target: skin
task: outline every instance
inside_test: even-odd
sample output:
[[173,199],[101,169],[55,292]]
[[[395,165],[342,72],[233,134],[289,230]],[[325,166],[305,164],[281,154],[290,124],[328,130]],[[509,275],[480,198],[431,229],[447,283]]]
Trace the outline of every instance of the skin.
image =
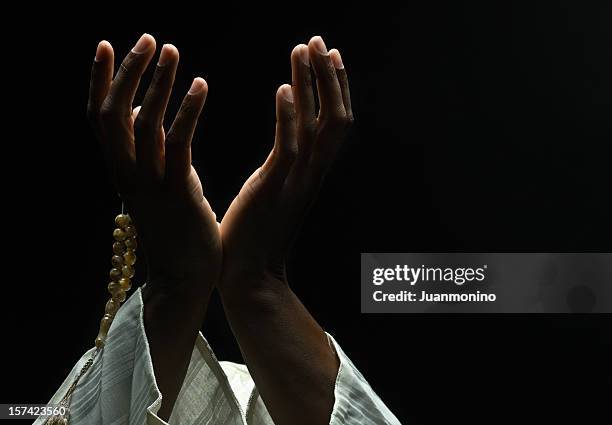
[[[279,88],[276,98],[277,123],[275,145],[267,160],[246,182],[221,221],[224,266],[218,287],[223,301],[226,315],[239,344],[246,363],[274,422],[280,424],[328,424],[334,401],[334,384],[338,369],[338,359],[329,346],[326,335],[289,287],[285,270],[285,259],[299,225],[318,192],[324,176],[343,141],[346,130],[353,120],[346,72],[337,51],[328,52],[321,37],[314,37],[307,45],[296,46],[291,54],[292,86],[284,85]],[[316,115],[310,67],[315,73],[321,108]],[[334,68],[334,61],[340,68]]]
[[[203,79],[196,77],[167,135],[162,123],[178,63],[178,50],[172,45],[163,45],[154,75],[141,108],[131,108],[142,75],[155,53],[155,39],[145,33],[114,74],[114,51],[106,41],[99,43],[92,71],[88,116],[103,147],[114,182],[136,225],[148,268],[147,284],[143,291],[145,328],[150,345],[156,379],[164,400],[157,415],[168,420],[186,373],[194,343],[203,320],[212,290],[216,285],[222,298],[226,314],[249,369],[272,418],[276,424],[328,424],[334,402],[334,384],[338,370],[338,360],[323,331],[290,288],[285,269],[285,260],[300,223],[312,203],[353,119],[347,77],[339,52],[334,49],[328,52],[321,37],[313,37],[308,44],[296,46],[291,55],[292,85],[280,85],[276,95],[277,124],[274,147],[263,165],[248,179],[219,224],[203,193],[201,181],[191,164],[191,140],[209,88]],[[311,71],[315,74],[320,110],[316,112]]]

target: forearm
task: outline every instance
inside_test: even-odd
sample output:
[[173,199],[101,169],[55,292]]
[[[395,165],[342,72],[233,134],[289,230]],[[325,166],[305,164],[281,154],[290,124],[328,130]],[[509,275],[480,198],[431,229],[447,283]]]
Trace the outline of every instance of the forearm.
[[264,289],[234,294],[221,292],[226,314],[250,372],[272,418],[276,424],[328,424],[334,403],[334,386],[339,364],[336,354],[329,345],[326,334],[287,285],[279,282],[273,282]]
[[183,285],[191,289],[174,291],[156,288],[152,290],[149,283],[143,290],[144,312],[144,322],[157,384],[163,397],[158,416],[167,421],[169,418],[181,387],[189,365],[195,341],[203,322],[211,292],[213,286],[205,286],[200,282]]

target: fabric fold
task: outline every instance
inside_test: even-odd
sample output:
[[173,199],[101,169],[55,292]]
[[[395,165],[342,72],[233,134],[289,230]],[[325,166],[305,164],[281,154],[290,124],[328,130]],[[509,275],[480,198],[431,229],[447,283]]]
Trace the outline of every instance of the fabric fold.
[[[109,331],[105,346],[98,354],[91,368],[81,379],[72,397],[70,419],[71,425],[122,424],[145,425],[274,425],[270,415],[245,365],[224,361],[220,363],[202,333],[197,336],[187,372],[169,421],[165,422],[157,416],[162,400],[162,396],[157,385],[143,318],[143,302],[141,292],[138,288],[119,310]],[[332,336],[327,336],[341,361],[334,390],[335,400],[330,425],[377,424],[395,425],[400,423],[380,399]],[[93,354],[96,349],[89,349],[78,361],[49,403],[57,404],[64,395],[83,365]],[[39,418],[33,424],[40,425],[44,424],[44,418]]]

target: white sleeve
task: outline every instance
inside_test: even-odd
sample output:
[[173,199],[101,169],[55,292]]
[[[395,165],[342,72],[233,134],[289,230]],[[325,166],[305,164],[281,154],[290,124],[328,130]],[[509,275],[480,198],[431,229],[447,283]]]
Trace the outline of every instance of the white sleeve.
[[[162,400],[156,381],[143,319],[143,303],[141,293],[138,288],[119,310],[110,328],[104,348],[98,353],[92,366],[80,380],[72,396],[69,421],[69,425],[168,425],[157,416]],[[243,425],[241,411],[232,394],[228,394],[229,385],[220,365],[201,334],[194,349],[186,380],[187,385],[182,388],[169,422],[184,425],[207,423],[205,419],[228,425]],[[95,349],[91,349],[78,361],[49,404],[57,404],[65,394],[86,361],[90,358]],[[33,424],[42,425],[46,418],[39,417]]]
[[[70,425],[169,425],[157,416],[162,400],[162,396],[157,386],[143,320],[143,303],[141,293],[138,288],[119,310],[110,328],[104,348],[98,353],[92,366],[80,380],[72,396],[69,421]],[[229,425],[274,425],[246,367],[228,362],[220,363],[201,332],[196,339],[187,373],[169,420],[170,425],[224,424]],[[329,335],[340,360],[340,365],[335,386],[335,400],[330,425],[400,424],[387,408],[333,338]],[[48,404],[58,404],[83,366],[96,349],[90,349],[79,359],[66,379]],[[41,417],[35,421],[34,425],[42,425],[45,419]]]
[[[93,364],[79,382],[71,398],[69,420],[70,425],[124,424],[155,425],[164,424],[155,416],[161,404],[161,396],[155,380],[151,358],[142,320],[142,301],[140,290],[136,290],[119,310],[108,333],[106,344],[97,355]],[[84,354],[74,367],[60,388],[48,404],[57,404],[65,394],[83,365],[92,356],[94,348]],[[44,418],[38,418],[35,425],[44,423]]]
[[328,337],[332,342],[340,360],[340,364],[335,386],[335,400],[329,425],[400,425],[399,421],[378,396],[332,336],[328,334]]

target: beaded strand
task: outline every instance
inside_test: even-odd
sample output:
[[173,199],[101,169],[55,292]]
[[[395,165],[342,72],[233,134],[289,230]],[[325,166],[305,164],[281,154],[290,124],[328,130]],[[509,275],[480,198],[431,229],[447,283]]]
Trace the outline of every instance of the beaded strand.
[[105,308],[105,313],[101,321],[98,335],[95,340],[95,346],[99,349],[103,347],[109,330],[113,320],[121,304],[126,298],[126,292],[131,289],[131,279],[134,275],[134,265],[136,261],[136,257],[135,250],[137,246],[136,237],[137,233],[129,215],[125,214],[119,214],[114,221],[117,227],[113,232],[113,236],[115,240],[113,244],[113,255],[111,259],[112,268],[109,274],[111,280],[107,288],[111,296],[107,302]]
[[116,227],[113,232],[114,241],[113,248],[113,255],[111,259],[112,268],[109,273],[111,281],[107,288],[111,296],[105,306],[105,313],[100,323],[99,332],[95,340],[96,350],[84,365],[64,396],[58,404],[66,409],[66,414],[49,416],[44,425],[68,425],[69,408],[71,397],[79,381],[91,367],[96,356],[104,346],[112,322],[120,306],[126,299],[126,292],[131,289],[131,280],[135,273],[134,268],[136,257],[135,251],[137,247],[136,237],[137,233],[129,215],[123,212],[115,217]]

